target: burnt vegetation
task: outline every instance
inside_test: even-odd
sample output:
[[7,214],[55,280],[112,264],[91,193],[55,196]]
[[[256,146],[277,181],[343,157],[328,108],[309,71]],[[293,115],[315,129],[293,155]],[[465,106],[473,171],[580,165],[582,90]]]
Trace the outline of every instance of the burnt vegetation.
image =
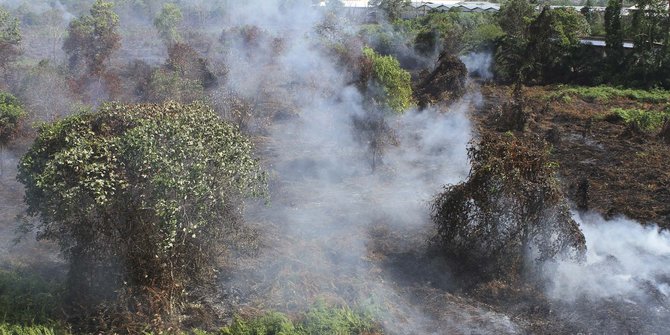
[[583,258],[586,248],[584,237],[575,221],[571,218],[565,198],[558,185],[553,167],[548,158],[547,147],[525,143],[511,135],[486,135],[468,151],[472,170],[464,183],[450,186],[437,196],[432,205],[432,217],[437,227],[436,241],[441,245],[445,252],[462,270],[472,272],[478,280],[515,278],[534,273],[534,267],[547,261],[565,257],[577,261]]
[[[402,0],[374,0],[366,9],[347,7],[340,1],[202,1],[126,0],[46,1],[4,0],[0,8],[0,334],[98,334],[351,335],[451,333],[661,333],[668,330],[670,272],[666,268],[670,223],[670,83],[669,12],[665,1],[633,0],[636,7],[623,10],[621,1],[611,0],[598,9],[588,0],[580,11],[568,6],[540,6],[525,0],[510,0],[483,10],[462,6],[447,11]],[[621,229],[622,215],[642,223]],[[605,239],[611,224],[618,237]]]

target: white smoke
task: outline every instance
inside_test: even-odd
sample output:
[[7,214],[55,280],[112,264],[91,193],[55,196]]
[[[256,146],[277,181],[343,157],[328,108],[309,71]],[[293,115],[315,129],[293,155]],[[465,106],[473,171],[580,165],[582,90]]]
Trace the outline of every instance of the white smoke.
[[573,215],[584,233],[588,249],[585,263],[579,264],[566,262],[552,265],[548,273],[552,284],[549,293],[552,298],[571,301],[584,297],[594,299],[637,296],[659,293],[666,297],[670,295],[670,268],[667,263],[670,259],[670,232],[661,229],[655,225],[643,225],[638,222],[622,217],[611,220],[605,220],[599,214],[590,213]]
[[465,65],[469,72],[471,76],[478,77],[485,80],[489,80],[493,78],[493,74],[491,69],[493,62],[493,57],[492,53],[488,52],[474,52],[466,54],[460,57],[461,60]]
[[[473,134],[467,112],[481,100],[477,94],[470,94],[446,110],[406,111],[403,115],[385,116],[398,141],[398,145],[389,145],[382,156],[382,163],[373,173],[367,143],[356,138],[352,118],[366,115],[362,96],[347,74],[329,53],[315,28],[323,19],[322,13],[305,6],[281,11],[276,4],[251,2],[230,7],[230,28],[256,26],[262,31],[252,43],[234,37],[234,28],[226,41],[227,86],[260,105],[293,112],[290,117],[274,120],[269,126],[263,150],[270,158],[272,196],[270,205],[251,208],[247,213],[247,222],[256,222],[264,234],[265,246],[258,257],[238,259],[224,284],[229,293],[228,299],[239,296],[240,304],[283,310],[299,309],[322,297],[357,304],[372,300],[387,311],[383,322],[391,334],[440,334],[446,329],[466,333],[518,333],[517,326],[507,317],[467,301],[458,301],[444,291],[436,291],[431,299],[442,299],[451,307],[438,313],[427,312],[422,289],[426,284],[418,274],[403,273],[411,284],[401,285],[394,278],[408,270],[385,265],[400,253],[418,253],[424,248],[432,226],[428,213],[430,200],[446,183],[457,183],[466,178],[469,168],[466,147]],[[439,286],[447,285],[448,275],[442,273],[430,278]],[[284,48],[277,53],[272,44],[280,37]],[[416,264],[398,261],[408,268]]]

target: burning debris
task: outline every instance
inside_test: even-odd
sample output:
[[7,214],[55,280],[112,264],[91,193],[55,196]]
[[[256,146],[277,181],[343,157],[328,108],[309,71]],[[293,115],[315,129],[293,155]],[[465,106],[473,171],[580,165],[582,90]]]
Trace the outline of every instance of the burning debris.
[[463,96],[466,91],[466,81],[468,73],[466,66],[459,58],[447,52],[443,52],[438,59],[436,68],[425,78],[419,83],[416,89],[416,96],[420,106],[423,107],[439,102],[452,102]]

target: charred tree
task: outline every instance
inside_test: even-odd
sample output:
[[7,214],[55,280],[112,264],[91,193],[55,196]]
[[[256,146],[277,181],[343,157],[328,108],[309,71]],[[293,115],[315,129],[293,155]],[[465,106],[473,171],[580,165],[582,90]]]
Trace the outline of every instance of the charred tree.
[[420,107],[425,107],[435,102],[444,101],[448,102],[460,98],[465,92],[466,81],[468,72],[464,63],[454,55],[445,52],[440,55],[437,66],[417,87],[416,92],[416,96]]
[[545,146],[532,145],[510,136],[485,135],[479,144],[468,149],[472,167],[468,180],[463,183],[446,187],[443,192],[437,195],[432,205],[432,218],[437,227],[436,240],[444,252],[461,271],[474,274],[482,280],[516,277],[528,273],[531,268],[545,261],[563,257],[579,259],[586,249],[584,237],[577,224],[571,217],[564,197],[557,184],[552,166],[547,157]]

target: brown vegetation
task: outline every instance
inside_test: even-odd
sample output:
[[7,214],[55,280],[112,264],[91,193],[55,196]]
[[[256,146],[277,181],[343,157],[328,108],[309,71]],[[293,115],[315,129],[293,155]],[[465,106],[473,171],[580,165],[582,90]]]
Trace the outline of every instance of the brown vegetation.
[[[555,88],[549,87],[528,87],[523,90],[528,115],[526,131],[514,133],[528,142],[547,140],[553,145],[549,153],[550,160],[557,161],[560,184],[570,199],[583,208],[587,207],[609,217],[624,215],[643,222],[654,222],[666,228],[670,227],[670,174],[667,168],[670,164],[670,153],[664,140],[664,129],[657,136],[643,131],[634,132],[619,118],[614,118],[610,111],[614,108],[631,108],[635,107],[652,110],[665,105],[657,103],[637,101],[631,98],[612,98],[605,101],[575,98],[548,100]],[[497,106],[507,103],[509,87],[487,86],[483,88],[486,104],[473,115],[482,134],[497,132],[496,120]],[[584,192],[587,183],[588,191]]]
[[425,78],[417,85],[415,94],[420,106],[424,107],[437,102],[451,102],[462,96],[465,92],[465,86],[468,73],[464,63],[454,55],[445,52],[440,55],[437,63],[437,67]]
[[545,147],[507,135],[487,134],[468,151],[472,166],[467,182],[447,187],[437,196],[432,206],[432,217],[437,227],[437,241],[458,267],[475,274],[479,280],[514,277],[528,273],[535,263],[565,257],[578,260],[585,250],[585,240],[577,224],[572,220],[566,203],[555,179],[554,172]]

